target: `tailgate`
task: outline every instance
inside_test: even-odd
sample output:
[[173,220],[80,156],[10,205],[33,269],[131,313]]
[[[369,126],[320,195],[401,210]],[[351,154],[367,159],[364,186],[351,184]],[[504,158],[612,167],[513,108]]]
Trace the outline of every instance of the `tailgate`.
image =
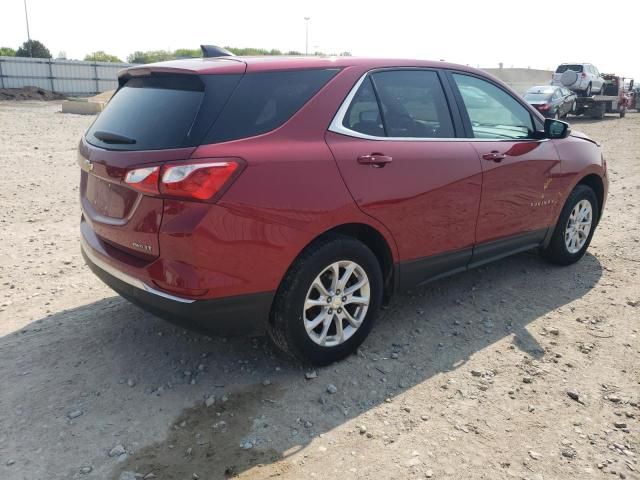
[[[163,199],[142,194],[128,187],[124,182],[124,176],[130,165],[140,165],[141,152],[115,152],[102,150],[91,147],[83,141],[78,154],[78,162],[81,168],[80,197],[83,215],[99,238],[113,246],[142,259],[151,260],[159,256],[159,242],[158,237],[163,211]],[[170,160],[179,160],[188,158],[194,148],[152,152],[152,155],[144,155],[145,161],[154,158],[159,162]]]
[[[110,245],[142,259],[151,260],[159,256],[159,231],[162,219],[164,202],[157,193],[133,188],[124,181],[128,171],[188,159],[212,124],[241,78],[241,73],[201,75],[164,67],[159,73],[150,68],[128,70],[120,78],[120,87],[107,106],[88,130],[80,145],[77,161],[82,169],[80,192],[82,210],[85,218],[98,237]],[[243,71],[245,66],[234,61],[232,66]]]

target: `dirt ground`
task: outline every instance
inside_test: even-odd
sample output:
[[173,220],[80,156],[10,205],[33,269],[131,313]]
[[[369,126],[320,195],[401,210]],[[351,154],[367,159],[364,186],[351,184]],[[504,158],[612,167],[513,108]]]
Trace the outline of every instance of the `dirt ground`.
[[531,252],[437,282],[394,299],[357,355],[312,373],[275,352],[264,338],[213,339],[179,329],[151,316],[116,296],[84,267],[79,248],[78,168],[75,163],[77,141],[93,118],[59,113],[59,103],[0,101],[0,479],[217,479],[235,475],[243,479],[412,479],[638,479],[640,447],[640,277],[640,113],[598,122],[576,119],[573,126],[604,142],[611,180],[608,206],[588,254],[578,264],[564,268],[553,267]]

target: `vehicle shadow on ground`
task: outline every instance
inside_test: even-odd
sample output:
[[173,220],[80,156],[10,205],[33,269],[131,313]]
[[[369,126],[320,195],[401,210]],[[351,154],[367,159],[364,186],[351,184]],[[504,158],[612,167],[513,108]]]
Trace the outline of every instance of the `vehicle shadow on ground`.
[[[543,317],[535,332],[557,325],[544,320],[545,315],[560,307],[565,314],[566,305],[587,294],[603,275],[598,258],[588,253],[578,264],[563,268],[548,265],[533,251],[446,279],[395,297],[358,353],[340,363],[318,370],[318,378],[306,380],[302,366],[276,353],[264,338],[213,339],[173,327],[118,298],[107,299],[34,322],[27,329],[0,338],[0,363],[28,352],[42,371],[22,378],[17,397],[46,386],[33,384],[59,375],[60,362],[70,367],[81,391],[129,388],[122,384],[124,378],[134,378],[136,394],[123,394],[113,411],[126,411],[131,418],[144,416],[143,412],[151,409],[161,416],[164,407],[177,399],[190,407],[166,419],[167,430],[154,436],[156,443],[133,447],[124,442],[129,454],[119,462],[101,455],[114,480],[124,472],[153,473],[157,479],[185,479],[197,472],[201,478],[222,478],[242,473],[255,479],[281,474],[289,468],[287,458],[309,445],[313,440],[373,408],[438,375],[461,367],[472,355],[509,336],[515,351],[540,360],[547,352],[527,330],[528,324]],[[53,346],[43,347],[48,329],[64,330]],[[26,432],[10,432],[18,449]],[[64,358],[55,362],[48,361],[54,348]],[[328,382],[337,386],[337,393],[327,393]],[[207,406],[204,399],[215,394],[215,402]],[[105,410],[104,424],[114,421]]]

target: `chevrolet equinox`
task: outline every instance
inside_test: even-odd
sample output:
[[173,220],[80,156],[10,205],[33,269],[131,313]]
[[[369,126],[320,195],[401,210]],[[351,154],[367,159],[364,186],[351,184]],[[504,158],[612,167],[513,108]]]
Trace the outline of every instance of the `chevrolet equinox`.
[[128,68],[120,73],[117,92],[80,141],[78,156],[81,173],[81,242],[84,259],[95,274],[122,296],[152,313],[192,328],[226,334],[267,331],[277,346],[302,360],[327,365],[353,352],[369,333],[381,306],[393,293],[535,247],[551,262],[567,266],[584,256],[603,211],[608,187],[606,165],[599,144],[558,120],[546,119],[502,82],[480,70],[458,65],[431,61],[311,57],[220,57],[171,61]]

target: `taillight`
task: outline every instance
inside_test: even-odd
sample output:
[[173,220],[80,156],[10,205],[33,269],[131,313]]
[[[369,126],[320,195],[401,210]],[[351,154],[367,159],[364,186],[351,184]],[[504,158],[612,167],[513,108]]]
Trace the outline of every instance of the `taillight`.
[[238,163],[231,161],[217,162],[192,164],[184,165],[169,165],[163,167],[160,185],[160,194],[205,200],[212,198],[227,182],[232,176],[238,167]]
[[124,182],[133,188],[143,193],[155,194],[159,194],[158,184],[160,167],[156,166],[154,167],[150,167],[135,169],[127,172]]
[[541,104],[537,106],[539,111],[540,110],[545,111],[550,109],[551,105],[549,104]]
[[582,72],[584,73],[581,73],[581,78],[586,78],[587,74],[586,76],[586,73]]
[[152,167],[140,168],[128,171],[125,177],[125,183],[131,187],[143,193],[199,200],[208,200],[216,196],[240,171],[241,164],[237,161],[232,159],[222,159],[224,160],[195,163],[178,163]]

